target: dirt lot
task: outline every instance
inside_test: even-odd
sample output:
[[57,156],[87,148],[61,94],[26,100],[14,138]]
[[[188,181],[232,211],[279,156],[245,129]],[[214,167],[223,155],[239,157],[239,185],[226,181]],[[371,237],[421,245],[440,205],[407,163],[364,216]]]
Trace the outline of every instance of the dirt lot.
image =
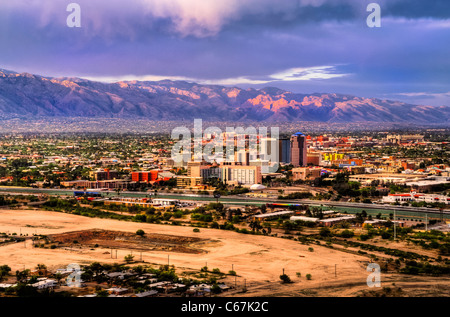
[[195,248],[194,244],[204,240],[194,237],[189,237],[160,234],[147,234],[140,236],[135,233],[116,231],[94,229],[96,230],[87,230],[77,231],[48,235],[50,242],[56,245],[60,248],[69,247],[75,247],[90,248],[98,246],[105,248],[144,251],[169,251],[183,253],[190,253],[197,254],[205,252],[199,248]]
[[[142,250],[142,257],[145,262],[157,264],[175,264],[180,272],[186,269],[199,269],[206,265],[211,269],[218,268],[223,272],[227,272],[233,268],[239,274],[236,279],[230,277],[228,283],[235,284],[240,289],[245,284],[249,290],[244,296],[354,296],[361,290],[367,290],[366,279],[370,273],[366,271],[368,261],[366,257],[342,252],[313,244],[314,252],[307,251],[310,246],[294,241],[271,237],[248,235],[222,230],[202,229],[197,234],[192,227],[174,226],[139,223],[84,217],[62,213],[30,210],[0,210],[0,232],[13,232],[31,235],[35,233],[49,235],[68,233],[85,230],[104,230],[126,232],[133,234],[139,229],[144,230],[149,237],[161,235],[179,236],[179,239],[188,239],[188,246],[204,252],[198,253],[175,252],[178,250]],[[32,241],[24,242],[0,246],[0,265],[7,264],[14,270],[32,269],[39,263],[45,263],[50,270],[66,267],[70,263],[86,264],[96,261],[108,263],[122,262],[125,256],[133,252],[131,248],[119,248],[117,260],[111,258],[110,249],[100,244],[98,248],[59,248],[53,249],[33,248]],[[434,281],[440,284],[449,285],[449,279],[425,277],[426,282],[414,281],[425,285],[434,285]],[[281,285],[279,277],[284,270],[290,276],[294,283]],[[404,279],[404,276],[386,275],[386,279],[390,283]],[[305,279],[306,274],[312,274],[312,280]],[[295,274],[301,272],[300,278]]]

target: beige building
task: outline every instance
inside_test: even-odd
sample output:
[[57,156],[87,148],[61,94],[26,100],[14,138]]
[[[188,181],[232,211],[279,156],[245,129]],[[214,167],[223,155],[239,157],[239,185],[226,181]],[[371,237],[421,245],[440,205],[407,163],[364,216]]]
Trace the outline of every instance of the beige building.
[[293,177],[293,181],[302,180],[314,179],[320,177],[321,173],[321,168],[312,168],[300,167],[298,168],[294,168],[292,169]]
[[177,177],[177,187],[180,188],[195,188],[203,185],[203,181],[202,177],[196,177],[184,176],[181,176]]
[[424,136],[422,135],[417,134],[415,135],[388,135],[386,139],[388,141],[387,142],[396,144],[409,143],[419,143],[424,142]]
[[261,184],[262,182],[261,166],[245,166],[233,165],[231,166],[225,166],[221,167],[222,171],[221,175],[221,179],[228,184],[249,185],[257,184]]

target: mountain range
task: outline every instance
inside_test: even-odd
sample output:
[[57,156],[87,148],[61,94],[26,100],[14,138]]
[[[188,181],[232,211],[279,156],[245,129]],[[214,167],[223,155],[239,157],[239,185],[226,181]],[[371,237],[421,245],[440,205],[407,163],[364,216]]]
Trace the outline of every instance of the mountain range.
[[439,107],[407,104],[403,102],[330,93],[299,94],[272,87],[260,89],[245,89],[215,85],[204,85],[182,81],[123,81],[112,83],[106,83],[77,78],[52,78],[26,73],[18,73],[0,69],[0,118],[82,117],[115,118],[145,118],[151,120],[165,120],[169,121],[201,119],[213,121],[264,121],[279,122],[314,121],[340,123],[363,122],[402,122],[426,124],[435,123],[449,124],[450,120],[450,107]]

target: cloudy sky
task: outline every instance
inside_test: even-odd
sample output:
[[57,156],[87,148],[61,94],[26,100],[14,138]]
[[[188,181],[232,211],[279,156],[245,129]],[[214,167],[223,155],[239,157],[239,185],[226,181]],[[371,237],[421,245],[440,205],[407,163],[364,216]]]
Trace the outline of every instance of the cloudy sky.
[[[405,101],[417,104],[442,105],[450,106],[450,1],[444,0],[175,0],[0,0],[0,68],[49,76],[74,76],[104,81],[178,79],[205,83],[259,88],[273,86],[301,93],[332,92]],[[68,28],[66,22],[69,13],[65,10],[70,2],[77,2],[81,8],[81,28]],[[367,4],[377,2],[381,8],[381,28],[367,27]]]

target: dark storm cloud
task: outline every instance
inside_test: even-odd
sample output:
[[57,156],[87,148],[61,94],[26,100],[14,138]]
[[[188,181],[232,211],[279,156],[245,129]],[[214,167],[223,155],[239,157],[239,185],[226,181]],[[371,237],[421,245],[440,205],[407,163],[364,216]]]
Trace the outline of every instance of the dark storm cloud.
[[[389,0],[372,1],[350,0],[208,0],[159,0],[101,1],[79,0],[82,10],[82,28],[67,28],[66,1],[15,0],[0,3],[0,67],[52,76],[78,76],[102,79],[141,78],[184,78],[203,82],[260,86],[270,85],[301,92],[337,92],[365,95],[397,94],[406,98],[424,97],[423,91],[445,98],[450,82],[449,1]],[[366,5],[371,2],[379,2],[382,9],[382,27],[373,29],[366,26]]]
[[384,5],[383,10],[385,14],[389,16],[411,18],[427,18],[446,19],[450,18],[450,1],[446,0],[433,0],[429,1],[417,0],[399,0],[397,1],[387,1]]

